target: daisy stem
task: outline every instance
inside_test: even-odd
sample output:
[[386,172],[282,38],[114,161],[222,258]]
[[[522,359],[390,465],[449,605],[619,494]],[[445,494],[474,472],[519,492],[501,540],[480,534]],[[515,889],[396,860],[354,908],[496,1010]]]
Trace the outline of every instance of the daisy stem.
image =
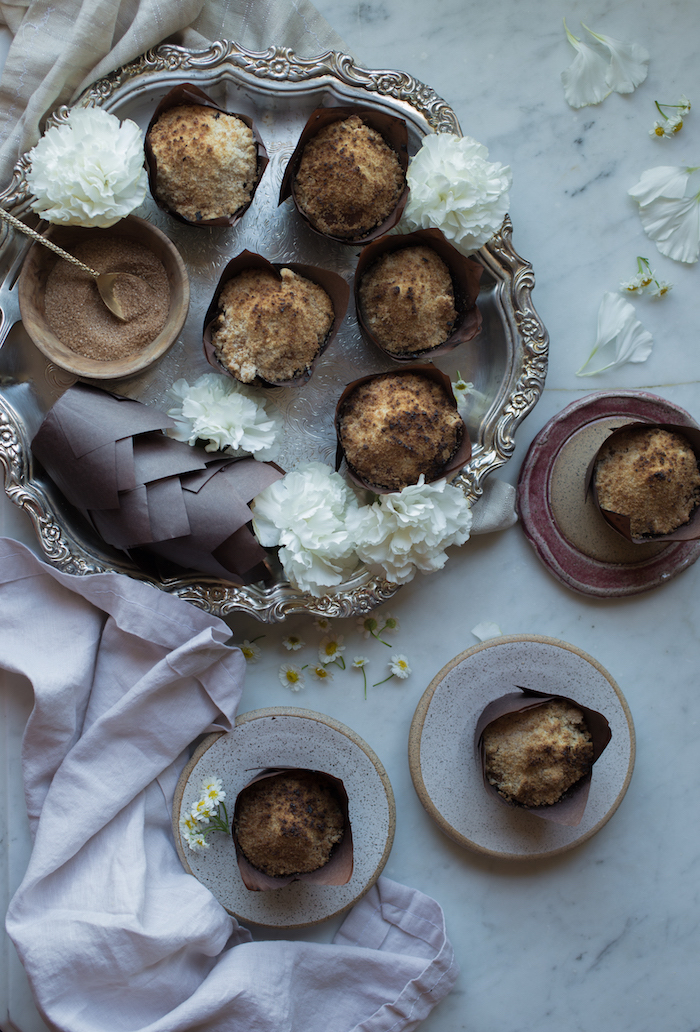
[[365,702],[367,699],[367,683],[366,672],[364,667],[363,665],[362,670],[364,682],[364,696]]
[[394,674],[392,673],[386,678],[381,681],[374,684],[373,687],[376,687],[388,681],[393,678]]
[[379,632],[371,631],[372,636],[377,640],[388,647],[391,647],[391,644],[386,642],[379,636],[386,628],[387,624],[386,623],[382,629]]

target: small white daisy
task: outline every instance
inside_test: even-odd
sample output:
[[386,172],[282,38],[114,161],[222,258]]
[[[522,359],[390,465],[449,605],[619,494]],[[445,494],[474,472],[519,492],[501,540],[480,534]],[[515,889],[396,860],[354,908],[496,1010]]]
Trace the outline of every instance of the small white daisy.
[[290,651],[297,651],[304,647],[306,643],[297,635],[289,635],[283,639],[283,644],[286,649]]
[[406,656],[399,654],[392,656],[390,667],[392,674],[402,679],[407,678],[412,671]]
[[292,665],[284,665],[280,669],[279,674],[279,678],[281,682],[285,687],[289,687],[294,692],[299,692],[304,686],[304,678],[301,669]]
[[321,663],[310,666],[309,668],[313,676],[319,681],[329,681],[333,679],[333,674],[328,668]]
[[319,647],[319,658],[322,664],[326,664],[338,660],[346,647],[342,645],[343,639],[343,635],[326,635],[321,640]]
[[368,615],[357,618],[357,625],[362,632],[365,639],[368,639],[376,634],[379,624],[375,616]]
[[240,646],[241,651],[247,663],[254,664],[257,662],[261,654],[261,647],[246,639]]

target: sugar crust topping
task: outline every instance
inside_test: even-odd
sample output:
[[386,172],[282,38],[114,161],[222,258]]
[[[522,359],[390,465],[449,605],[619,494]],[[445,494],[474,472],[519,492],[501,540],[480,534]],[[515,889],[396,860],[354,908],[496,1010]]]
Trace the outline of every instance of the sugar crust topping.
[[483,733],[486,773],[488,780],[506,800],[529,806],[552,805],[590,769],[593,761],[592,739],[581,710],[564,700],[554,699],[539,706],[500,717],[487,726]]
[[403,248],[382,255],[364,274],[360,283],[359,296],[363,317],[368,328],[381,346],[391,353],[409,355],[433,348],[443,343],[450,335],[457,319],[453,285],[448,267],[439,255],[430,247],[417,246]]
[[398,203],[406,182],[404,173],[397,155],[378,132],[366,125],[358,115],[324,126],[306,145],[294,181],[295,202],[316,229],[328,235],[350,239],[361,239],[389,216]]
[[300,377],[307,371],[326,340],[334,319],[334,311],[330,297],[320,286],[284,267],[280,279],[271,271],[256,269],[244,270],[228,282],[222,290],[219,301],[221,311],[212,335],[212,342],[220,361],[242,382],[249,383],[258,377],[269,382],[282,382]]
[[422,472],[428,482],[438,478],[460,446],[465,424],[440,385],[430,378],[417,373],[396,374],[387,372],[361,384],[345,398],[338,422],[339,438],[349,465],[360,478],[377,487],[397,491],[410,484],[415,484]]
[[231,216],[250,200],[257,180],[257,147],[252,130],[238,117],[202,105],[180,105],[164,111],[150,130],[149,139],[157,163],[156,190],[159,199],[174,211],[193,222]]
[[607,441],[600,450],[594,473],[598,501],[603,509],[630,517],[630,531],[633,537],[670,533],[686,523],[700,501],[700,474],[696,457],[687,439],[680,434],[657,428],[633,428]]
[[268,875],[277,876],[311,872],[326,864],[335,845],[342,839],[344,831],[344,816],[336,796],[325,782],[310,771],[289,773],[257,781],[242,791],[237,802],[236,832],[239,846],[251,864]]

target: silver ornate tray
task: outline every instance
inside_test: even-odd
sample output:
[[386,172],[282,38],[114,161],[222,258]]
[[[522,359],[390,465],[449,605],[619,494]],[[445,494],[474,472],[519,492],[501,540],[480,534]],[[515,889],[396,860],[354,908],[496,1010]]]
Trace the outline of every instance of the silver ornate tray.
[[[348,55],[330,53],[304,61],[282,47],[255,54],[223,40],[201,52],[165,44],[94,84],[78,99],[76,107],[96,106],[138,122],[145,129],[157,101],[178,82],[193,81],[227,109],[254,117],[271,160],[250,209],[236,228],[194,228],[174,222],[149,199],[136,212],[162,228],[179,247],[190,273],[192,299],[188,318],[179,341],[155,367],[136,378],[103,387],[163,407],[168,386],[182,375],[190,381],[209,370],[200,347],[203,317],[224,264],[243,248],[261,252],[272,261],[299,261],[327,266],[351,280],[358,249],[319,238],[297,216],[289,202],[276,206],[282,173],[310,111],[324,102],[357,103],[401,116],[408,125],[411,154],[430,131],[462,134],[454,111],[428,87],[403,72],[359,68]],[[238,587],[194,574],[158,580],[138,569],[125,554],[107,547],[67,504],[31,457],[30,441],[55,398],[74,380],[45,361],[31,344],[20,323],[10,276],[20,243],[6,233],[0,236],[0,385],[0,454],[7,496],[31,516],[45,559],[68,573],[83,575],[112,569],[146,580],[218,616],[241,610],[266,622],[276,622],[300,611],[340,617],[368,611],[393,595],[398,587],[364,570],[321,599],[292,588],[278,568],[275,584]],[[534,277],[531,265],[517,254],[511,243],[512,225],[507,216],[499,233],[475,256],[484,269],[479,300],[484,322],[478,338],[435,362],[454,379],[457,371],[476,388],[466,420],[474,455],[455,481],[473,502],[480,498],[484,479],[511,458],[516,428],[539,400],[546,376],[548,336],[530,300]],[[318,364],[312,380],[304,388],[274,388],[270,393],[286,419],[285,445],[278,461],[288,471],[300,462],[316,460],[333,464],[335,452],[333,417],[336,401],[345,384],[361,375],[392,367],[364,343],[351,310],[336,341]],[[28,211],[27,156],[16,164],[11,185],[0,197],[0,203],[17,214]],[[56,124],[68,117],[65,106],[52,117]]]

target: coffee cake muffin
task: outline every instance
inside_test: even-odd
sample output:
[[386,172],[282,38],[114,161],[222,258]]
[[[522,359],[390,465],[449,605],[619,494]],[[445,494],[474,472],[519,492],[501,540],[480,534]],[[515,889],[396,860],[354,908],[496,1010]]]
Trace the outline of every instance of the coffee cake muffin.
[[360,383],[343,401],[337,417],[337,434],[349,467],[359,479],[376,488],[395,492],[416,483],[422,473],[428,482],[438,479],[458,449],[464,433],[464,425],[453,403],[439,384],[429,377],[418,373],[384,373]]
[[688,522],[700,499],[700,473],[696,456],[688,440],[681,434],[658,428],[634,427],[611,436],[600,449],[594,471],[594,482],[599,504],[602,509],[629,517],[631,537],[662,535],[671,533]]
[[402,248],[382,255],[361,278],[359,289],[359,297],[363,319],[367,327],[381,347],[393,355],[409,355],[437,347],[448,339],[457,320],[453,285],[450,273],[444,261],[432,248],[424,246]]
[[186,104],[169,108],[160,115],[149,131],[148,138],[156,164],[155,192],[158,199],[171,210],[192,222],[231,217],[250,200],[257,184],[258,172],[258,151],[253,131],[238,117],[204,105]]
[[239,848],[252,866],[266,874],[275,877],[312,872],[325,865],[344,834],[345,818],[339,801],[326,780],[315,772],[294,770],[259,780],[248,786],[239,794],[236,805],[235,832]]
[[315,229],[324,234],[350,240],[360,240],[389,217],[402,195],[406,182],[405,175],[397,154],[384,140],[380,133],[370,127],[357,114],[324,127],[306,144],[294,180],[294,195],[297,206]]
[[491,722],[483,731],[484,770],[488,780],[505,800],[525,806],[534,807],[554,804],[592,768],[594,752],[592,738],[581,710],[564,699],[553,699],[540,705],[504,715]]
[[271,270],[256,267],[241,271],[226,283],[219,297],[220,313],[216,319],[212,334],[212,343],[219,361],[241,382],[250,383],[258,378],[270,383],[282,383],[305,375],[326,341],[334,320],[333,303],[324,288],[287,268],[282,268],[280,277]]

